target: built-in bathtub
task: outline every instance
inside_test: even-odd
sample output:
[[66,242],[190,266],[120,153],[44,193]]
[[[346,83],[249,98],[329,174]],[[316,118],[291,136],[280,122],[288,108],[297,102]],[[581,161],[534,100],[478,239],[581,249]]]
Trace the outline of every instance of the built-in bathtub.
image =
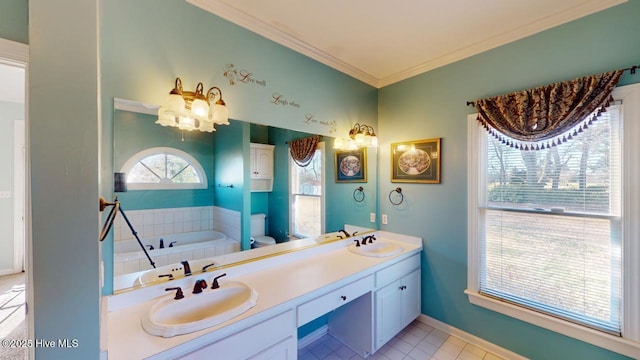
[[[184,260],[195,260],[232,253],[240,250],[239,242],[228,238],[223,232],[212,230],[158,236],[140,239],[145,248],[157,267],[180,262]],[[114,276],[151,269],[152,267],[136,239],[128,239],[114,242]],[[160,241],[162,237],[164,246],[160,249]]]

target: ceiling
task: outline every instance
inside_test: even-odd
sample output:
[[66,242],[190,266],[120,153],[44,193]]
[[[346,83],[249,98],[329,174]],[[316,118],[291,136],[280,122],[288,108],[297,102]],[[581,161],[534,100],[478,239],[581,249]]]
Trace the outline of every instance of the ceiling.
[[397,2],[385,0],[326,0],[322,1],[304,0],[185,0],[190,3],[371,85],[377,87],[382,87],[576,19],[624,2],[627,0],[417,0],[401,0]]

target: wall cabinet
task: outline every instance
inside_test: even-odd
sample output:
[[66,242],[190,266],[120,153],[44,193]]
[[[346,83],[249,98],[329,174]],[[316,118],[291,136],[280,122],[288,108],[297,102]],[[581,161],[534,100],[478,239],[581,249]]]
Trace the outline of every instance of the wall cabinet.
[[404,328],[420,315],[420,293],[420,270],[418,269],[396,280],[376,291],[375,296],[375,346],[376,350],[380,348]]
[[251,191],[256,192],[265,192],[272,191],[273,186],[274,166],[274,145],[251,143],[250,146],[250,169]]

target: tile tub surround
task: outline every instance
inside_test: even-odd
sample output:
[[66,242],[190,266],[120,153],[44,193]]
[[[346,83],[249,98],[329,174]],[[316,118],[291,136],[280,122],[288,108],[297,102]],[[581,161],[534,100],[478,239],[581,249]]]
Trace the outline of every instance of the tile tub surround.
[[[148,238],[160,238],[178,234],[214,230],[221,232],[227,236],[226,240],[217,242],[209,248],[184,251],[151,257],[158,267],[174,263],[178,263],[183,260],[195,260],[227,254],[240,251],[240,213],[238,212],[214,206],[195,207],[156,209],[126,211],[126,215],[141,239]],[[147,258],[144,255],[135,259],[114,259],[114,276],[118,276],[151,269],[152,268]],[[114,242],[129,240],[136,240],[120,213],[118,214],[113,225]],[[165,241],[165,246],[169,246],[169,241]]]
[[[160,237],[172,234],[196,231],[214,230],[214,206],[203,206],[201,207],[169,208],[163,209],[133,210],[125,210],[126,215],[140,238]],[[119,212],[113,226],[114,242],[129,239],[134,239],[134,236]],[[230,235],[223,231],[229,238]]]
[[[164,292],[165,284],[149,287],[133,292],[107,297],[109,313],[102,315],[106,319],[109,357],[118,358],[124,357],[161,359],[172,358],[230,335],[245,327],[255,324],[315,298],[319,295],[343,286],[383,268],[392,263],[408,258],[422,250],[422,241],[418,238],[380,231],[376,236],[379,241],[386,240],[401,241],[406,250],[402,253],[388,258],[370,258],[351,253],[345,248],[353,241],[349,239],[273,257],[243,265],[224,269],[228,279],[243,282],[258,291],[259,299],[256,306],[238,317],[216,326],[193,333],[165,339],[147,334],[140,325],[141,314],[148,309],[156,298],[169,296]],[[184,289],[190,289],[197,277],[191,277],[172,281],[171,286],[180,286]],[[221,271],[215,271],[204,277],[207,281]],[[274,250],[278,250],[278,245],[273,245]]]

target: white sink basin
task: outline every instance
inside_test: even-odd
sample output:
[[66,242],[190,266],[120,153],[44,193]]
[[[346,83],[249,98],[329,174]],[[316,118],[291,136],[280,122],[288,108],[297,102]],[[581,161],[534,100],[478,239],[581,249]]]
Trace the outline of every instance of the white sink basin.
[[[146,285],[159,282],[165,282],[171,279],[184,276],[183,264],[179,263],[167,265],[146,271],[134,280],[134,286],[142,285]],[[196,275],[202,272],[201,268],[214,262],[209,259],[201,259],[199,260],[190,260],[189,263],[192,274]],[[214,265],[207,270],[209,271],[213,270],[217,267]],[[174,277],[167,277],[169,276],[160,277],[160,275],[169,275],[170,274]]]
[[174,300],[174,291],[154,303],[142,318],[142,326],[146,332],[152,335],[165,337],[165,338],[197,331],[216,325],[240,315],[256,305],[258,294],[251,288],[242,282],[227,281],[217,289],[205,288],[201,294],[192,294],[190,289],[184,289],[185,298],[178,300]]
[[348,250],[354,253],[365,256],[374,257],[386,257],[395,255],[400,253],[405,250],[400,246],[394,243],[377,241],[373,243],[364,245],[358,246],[357,247],[355,243],[349,246]]

